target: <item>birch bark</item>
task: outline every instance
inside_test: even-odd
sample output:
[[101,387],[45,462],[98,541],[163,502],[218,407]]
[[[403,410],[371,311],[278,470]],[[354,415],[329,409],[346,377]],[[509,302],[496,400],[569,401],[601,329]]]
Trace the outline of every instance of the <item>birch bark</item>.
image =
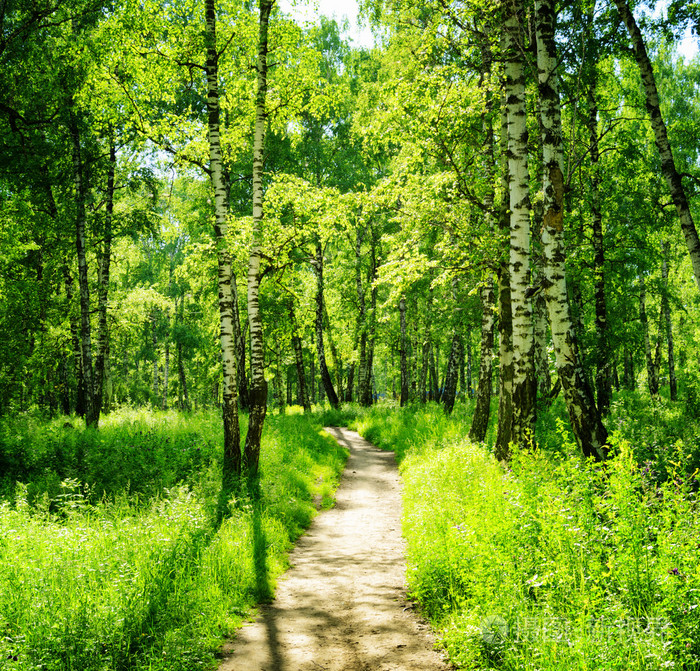
[[214,190],[215,220],[214,227],[217,253],[218,275],[218,298],[223,379],[223,415],[224,437],[223,491],[230,490],[236,478],[240,476],[242,465],[240,445],[240,431],[238,415],[238,395],[237,366],[234,329],[232,278],[232,258],[226,239],[229,211],[228,196],[223,171],[223,164],[220,141],[220,108],[218,58],[216,35],[216,0],[205,0],[205,22],[208,134],[211,182]]
[[645,92],[647,110],[650,116],[656,144],[660,156],[662,171],[677,210],[697,285],[700,290],[700,240],[681,178],[677,170],[665,123],[661,114],[659,97],[652,65],[647,52],[643,37],[630,8],[628,0],[613,0],[626,26],[631,39],[635,57],[641,74]]
[[578,357],[575,334],[569,310],[565,271],[565,254],[563,221],[564,209],[564,180],[562,170],[562,136],[559,97],[556,75],[556,48],[554,40],[554,0],[537,0],[536,7],[538,82],[542,128],[544,213],[542,241],[545,264],[545,279],[544,283],[557,366],[574,435],[584,456],[604,459],[607,434],[595,405],[592,392]]
[[261,274],[261,253],[260,242],[263,220],[263,181],[265,136],[267,128],[267,114],[266,107],[268,64],[267,66],[269,20],[274,0],[259,0],[259,32],[258,43],[256,111],[253,144],[252,202],[253,206],[253,241],[249,257],[247,289],[248,316],[251,347],[251,359],[250,412],[248,431],[246,435],[244,458],[245,466],[248,476],[257,476],[259,461],[261,436],[267,409],[267,385],[264,375],[264,338],[259,301],[259,294]]
[[531,300],[527,292],[530,281],[530,205],[528,159],[528,136],[526,112],[526,76],[522,52],[519,44],[520,30],[524,8],[521,0],[512,0],[508,5],[508,14],[505,25],[506,47],[505,64],[506,86],[506,103],[508,126],[509,199],[510,207],[510,247],[509,262],[513,333],[513,422],[510,441],[519,445],[525,445],[531,442],[534,425],[536,388],[533,368],[534,338]]

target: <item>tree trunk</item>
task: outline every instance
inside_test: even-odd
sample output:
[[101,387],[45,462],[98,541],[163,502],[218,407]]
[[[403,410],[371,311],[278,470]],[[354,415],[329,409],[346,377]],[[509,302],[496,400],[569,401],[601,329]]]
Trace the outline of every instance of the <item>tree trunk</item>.
[[667,346],[668,365],[669,373],[669,386],[670,400],[677,401],[677,381],[675,369],[674,344],[669,299],[668,266],[668,248],[665,242],[662,242],[662,279],[663,285],[662,308]]
[[251,347],[251,378],[250,397],[251,405],[248,430],[246,436],[244,458],[245,467],[249,477],[257,477],[258,471],[261,439],[267,406],[267,385],[264,375],[264,337],[260,312],[259,297],[261,274],[261,256],[260,241],[262,233],[263,215],[263,192],[264,150],[267,125],[267,116],[266,105],[268,68],[267,64],[269,19],[274,0],[259,0],[259,31],[258,44],[256,109],[253,146],[253,190],[252,194],[253,214],[253,241],[249,258],[247,290],[248,317]]
[[461,338],[458,327],[455,327],[451,344],[446,373],[442,400],[446,414],[451,414],[455,403],[459,372],[458,368],[462,345]]
[[82,374],[84,385],[85,419],[87,428],[98,428],[100,408],[95,405],[95,392],[91,337],[89,282],[86,249],[86,198],[87,186],[85,182],[84,169],[82,158],[79,122],[73,111],[70,112],[69,128],[72,144],[72,159],[75,196],[76,246],[78,265],[78,279],[80,299],[80,331]]
[[420,400],[424,405],[427,401],[429,396],[428,389],[428,377],[431,342],[432,310],[433,291],[430,287],[426,301],[424,339],[423,337],[421,367],[419,388],[420,390]]
[[234,313],[235,282],[232,267],[232,258],[226,239],[229,209],[228,196],[224,177],[220,139],[220,103],[218,81],[218,52],[216,34],[216,0],[205,0],[205,33],[206,55],[208,134],[211,182],[214,190],[215,222],[214,226],[216,243],[218,271],[218,296],[223,382],[223,403],[224,451],[222,489],[222,500],[230,492],[242,470],[238,408],[237,352],[235,344]]
[[677,171],[664,120],[661,113],[658,92],[651,62],[648,55],[642,34],[631,11],[627,0],[613,0],[627,28],[632,42],[635,58],[639,67],[645,92],[647,110],[650,115],[657,148],[660,157],[662,170],[679,216],[682,229],[690,257],[697,286],[700,290],[700,241],[680,175]]
[[355,371],[356,367],[355,363],[351,363],[348,369],[347,382],[346,389],[345,402],[352,402],[353,398],[354,384]]
[[554,0],[538,0],[536,4],[537,26],[537,52],[540,106],[542,126],[543,170],[543,193],[544,215],[542,242],[545,261],[545,289],[557,366],[573,432],[579,446],[585,456],[603,460],[606,454],[607,433],[602,423],[594,401],[593,394],[579,360],[574,330],[569,310],[566,280],[563,218],[564,212],[564,179],[562,171],[562,135],[559,96],[556,75],[557,54],[554,39]]
[[526,75],[522,53],[519,43],[521,22],[524,9],[521,0],[515,0],[505,24],[506,48],[506,106],[508,118],[508,143],[510,226],[510,249],[509,262],[513,333],[513,389],[512,396],[513,422],[511,437],[513,443],[524,446],[531,443],[535,417],[536,386],[534,376],[534,336],[531,300],[527,291],[530,283],[530,211],[528,153],[528,137],[526,111]]
[[323,333],[324,301],[323,258],[323,249],[319,238],[316,242],[316,253],[314,261],[314,267],[316,274],[317,281],[316,302],[316,318],[315,323],[317,356],[322,385],[331,406],[335,409],[340,408],[340,403],[334,388],[331,377],[326,364],[325,351]]
[[76,394],[75,411],[78,416],[85,417],[85,388],[83,376],[82,356],[81,352],[79,330],[79,324],[73,309],[73,279],[67,264],[63,268],[64,283],[66,292],[66,296],[70,317],[70,322],[71,342],[73,357],[73,366],[76,383]]
[[116,150],[113,135],[110,134],[110,147],[106,197],[102,252],[98,260],[98,312],[99,316],[98,329],[98,340],[95,364],[95,405],[102,410],[104,392],[106,359],[106,354],[109,348],[109,335],[107,315],[110,271],[112,235],[112,225],[114,204],[115,182]]
[[591,165],[590,196],[593,221],[592,239],[594,252],[595,319],[597,344],[595,381],[598,409],[602,416],[608,413],[612,395],[611,356],[608,331],[605,277],[605,258],[602,217],[600,201],[600,158],[598,144],[598,112],[596,96],[596,83],[595,78],[591,83],[588,96],[589,102],[588,128]]
[[343,383],[343,374],[342,376],[343,363],[336,346],[333,338],[330,320],[325,302],[324,303],[324,331],[325,331],[331,353],[331,358],[336,372],[337,390],[337,395],[340,401],[344,397]]
[[[168,410],[168,391],[169,379],[170,357],[170,343],[169,334],[166,335],[165,348],[164,368],[163,383],[162,410]],[[166,314],[166,320],[169,326],[169,315]]]
[[306,379],[304,367],[302,344],[298,325],[294,311],[293,299],[289,298],[288,308],[292,330],[292,343],[295,359],[299,393],[299,399],[303,407],[305,412],[310,412],[311,406],[306,387]]
[[233,328],[234,345],[237,359],[237,364],[236,371],[237,375],[238,397],[238,406],[243,410],[250,411],[250,402],[246,370],[246,334],[240,318],[237,279],[232,267],[232,272],[230,281],[232,306]]
[[652,396],[658,396],[659,387],[658,372],[653,358],[646,305],[646,286],[643,274],[640,274],[640,301],[639,314],[643,332],[645,351],[645,356],[647,371],[647,378],[649,391]]
[[439,401],[439,385],[437,373],[437,365],[436,358],[439,358],[438,348],[436,343],[431,343],[429,354],[430,358],[429,369],[429,401]]
[[404,406],[408,403],[409,397],[408,368],[407,353],[406,312],[406,304],[405,297],[402,296],[399,303],[401,339],[400,366],[401,373],[400,396],[400,406]]
[[485,438],[488,427],[490,415],[490,406],[492,387],[492,358],[494,339],[495,313],[494,315],[495,302],[493,278],[490,276],[481,290],[482,315],[481,328],[480,363],[475,409],[469,433],[470,440],[474,442],[483,442]]

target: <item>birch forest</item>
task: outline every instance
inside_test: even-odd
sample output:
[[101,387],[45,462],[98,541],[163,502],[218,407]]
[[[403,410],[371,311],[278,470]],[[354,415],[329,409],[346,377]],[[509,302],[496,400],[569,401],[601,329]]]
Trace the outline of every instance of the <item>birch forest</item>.
[[[315,513],[313,501],[331,502],[345,457],[321,433],[323,425],[350,425],[382,448],[396,450],[405,480],[404,533],[408,539],[409,589],[457,669],[700,669],[700,572],[697,563],[700,445],[700,3],[691,0],[360,0],[360,17],[374,34],[374,47],[359,46],[342,19],[316,14],[311,22],[269,0],[0,0],[0,557],[0,669],[215,669],[214,652],[255,603],[271,598],[275,575],[259,580],[260,550],[278,543],[281,557]],[[99,584],[102,568],[65,569],[53,584],[49,567],[95,561],[102,554],[105,582],[89,608],[78,573]],[[234,533],[250,541],[250,586],[233,572]],[[625,622],[626,642],[604,630],[586,622]],[[127,556],[128,537],[138,538],[145,557]],[[192,613],[172,599],[191,589]],[[259,530],[283,540],[257,543]],[[433,513],[415,507],[418,500],[432,501]],[[195,610],[210,624],[194,628]],[[207,598],[202,580],[221,592]],[[460,535],[471,518],[470,542]]]

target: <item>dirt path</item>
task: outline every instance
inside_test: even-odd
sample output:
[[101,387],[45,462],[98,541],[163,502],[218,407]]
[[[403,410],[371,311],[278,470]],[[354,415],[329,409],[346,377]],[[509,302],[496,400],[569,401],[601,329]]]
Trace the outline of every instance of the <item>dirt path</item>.
[[434,649],[429,627],[417,618],[406,599],[404,588],[404,544],[401,534],[401,504],[399,479],[393,453],[381,451],[348,429],[328,429],[350,452],[345,474],[336,495],[336,506],[316,518],[291,555],[292,567],[279,582],[275,603],[261,608],[256,622],[244,626],[230,646],[231,650],[218,671],[447,671],[448,667]]

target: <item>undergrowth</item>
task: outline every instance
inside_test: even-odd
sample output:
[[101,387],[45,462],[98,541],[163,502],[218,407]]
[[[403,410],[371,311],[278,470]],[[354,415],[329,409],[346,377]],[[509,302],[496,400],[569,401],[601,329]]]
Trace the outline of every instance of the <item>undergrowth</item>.
[[184,671],[215,666],[214,655],[224,637],[231,634],[252,605],[270,598],[276,577],[286,568],[286,552],[321,505],[329,505],[347,454],[321,427],[317,419],[301,416],[269,416],[263,437],[260,486],[255,494],[231,501],[230,514],[218,529],[214,521],[221,476],[221,421],[214,413],[179,417],[175,413],[125,412],[107,417],[99,432],[86,432],[56,423],[46,428],[40,423],[15,421],[2,428],[3,457],[16,468],[4,480],[6,492],[11,478],[25,468],[25,478],[0,505],[0,669],[58,671],[158,670]]
[[462,669],[700,669],[700,529],[693,452],[681,441],[663,447],[665,474],[654,468],[658,461],[623,437],[613,437],[613,456],[604,466],[583,460],[559,421],[557,452],[534,450],[517,452],[508,468],[496,462],[484,446],[471,445],[466,438],[468,423],[461,417],[447,418],[439,408],[373,409],[359,414],[355,425],[367,439],[398,454],[404,483],[404,530],[408,543],[408,579],[411,594],[437,628],[452,661]]

